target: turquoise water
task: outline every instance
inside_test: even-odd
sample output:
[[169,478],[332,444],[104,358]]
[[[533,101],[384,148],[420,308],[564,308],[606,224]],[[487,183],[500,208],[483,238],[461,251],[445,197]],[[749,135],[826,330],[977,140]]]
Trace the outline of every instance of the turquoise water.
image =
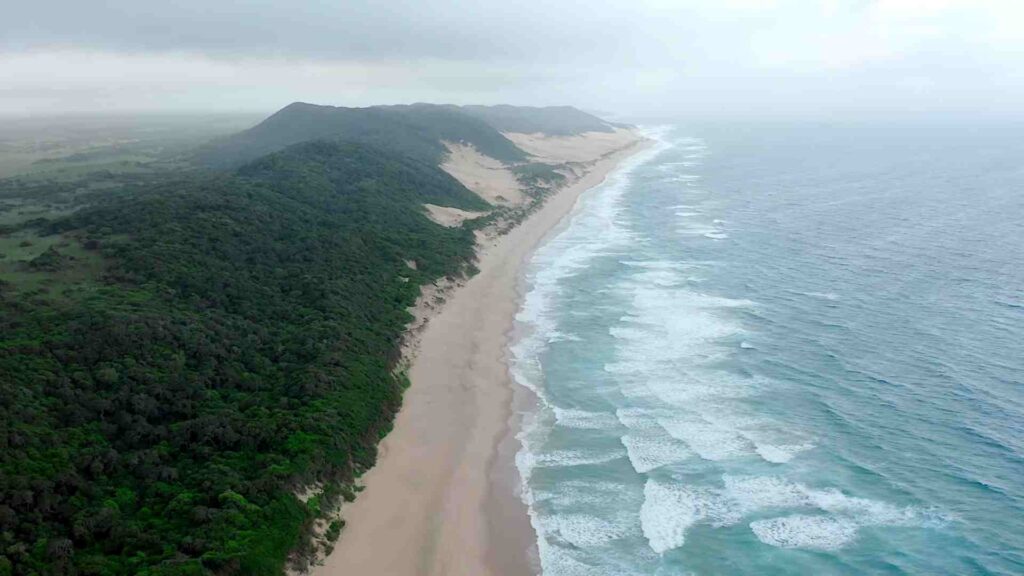
[[1024,574],[1024,142],[1017,127],[920,126],[671,126],[650,130],[657,143],[587,195],[569,225],[540,248],[528,266],[526,295],[512,352],[515,378],[541,396],[537,410],[526,417],[518,459],[545,574]]

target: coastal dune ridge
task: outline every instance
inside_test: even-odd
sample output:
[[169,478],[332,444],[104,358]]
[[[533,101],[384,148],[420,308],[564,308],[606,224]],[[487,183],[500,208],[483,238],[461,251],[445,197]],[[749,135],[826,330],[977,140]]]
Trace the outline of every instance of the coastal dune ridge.
[[[403,348],[410,383],[392,431],[380,444],[377,464],[362,477],[363,493],[340,511],[347,524],[332,552],[309,572],[317,576],[352,574],[522,575],[537,574],[536,537],[520,494],[520,481],[515,462],[518,409],[513,407],[514,383],[509,370],[508,347],[521,297],[521,267],[536,247],[573,211],[581,194],[598,185],[626,160],[652,143],[637,128],[619,128],[568,135],[502,133],[530,155],[531,162],[552,165],[564,178],[560,186],[552,188],[517,226],[478,231],[477,273],[467,280],[425,287]],[[509,167],[466,144],[446,142],[449,153],[441,167],[475,193],[497,205],[522,205],[526,193],[507,193],[512,176]],[[428,207],[432,218],[450,227],[475,216]]]

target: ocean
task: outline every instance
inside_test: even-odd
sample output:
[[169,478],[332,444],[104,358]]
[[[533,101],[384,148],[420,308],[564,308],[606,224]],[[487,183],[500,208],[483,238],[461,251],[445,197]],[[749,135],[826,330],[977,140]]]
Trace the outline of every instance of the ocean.
[[525,299],[517,318],[512,354],[513,375],[539,398],[524,417],[517,460],[545,575],[780,574],[1024,574],[1024,141],[1019,124],[900,123],[669,125],[645,129],[656,142],[583,197],[572,219],[538,249],[525,269]]

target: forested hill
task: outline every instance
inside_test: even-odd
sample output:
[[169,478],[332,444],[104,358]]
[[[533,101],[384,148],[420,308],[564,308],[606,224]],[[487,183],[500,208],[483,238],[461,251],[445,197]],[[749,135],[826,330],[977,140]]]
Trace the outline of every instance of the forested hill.
[[199,151],[195,158],[203,165],[220,169],[234,167],[267,153],[273,152],[295,143],[318,139],[361,142],[395,151],[437,165],[447,153],[442,141],[471,143],[481,153],[506,163],[526,161],[526,154],[503,136],[503,132],[543,133],[556,136],[572,135],[593,131],[613,131],[613,125],[595,116],[571,107],[464,106],[423,104],[350,108],[293,103],[274,114],[253,128],[212,143]]
[[201,164],[216,168],[232,167],[296,143],[318,139],[359,142],[394,151],[436,165],[440,163],[447,151],[442,141],[465,142],[473,145],[484,154],[504,162],[525,161],[526,155],[498,131],[480,119],[448,106],[422,104],[407,106],[383,106],[364,108],[351,108],[292,103],[253,128],[212,143],[200,150],[196,157]]
[[529,107],[504,105],[488,106],[469,105],[460,107],[463,112],[480,119],[501,132],[542,133],[549,135],[562,136],[576,135],[586,132],[611,132],[615,128],[612,124],[598,117],[569,106]]
[[[470,229],[440,227],[423,215],[423,201],[473,210],[486,204],[417,153],[410,156],[354,143],[308,142],[259,159],[230,174],[154,175],[72,214],[7,225],[0,234],[0,310],[0,575],[127,575],[282,574],[288,554],[309,552],[311,525],[334,498],[351,497],[352,477],[373,464],[378,439],[388,430],[401,401],[404,377],[394,372],[400,339],[421,284],[472,270],[474,239]],[[311,485],[324,487],[304,503],[294,492]],[[342,524],[334,522],[325,536],[336,537]]]

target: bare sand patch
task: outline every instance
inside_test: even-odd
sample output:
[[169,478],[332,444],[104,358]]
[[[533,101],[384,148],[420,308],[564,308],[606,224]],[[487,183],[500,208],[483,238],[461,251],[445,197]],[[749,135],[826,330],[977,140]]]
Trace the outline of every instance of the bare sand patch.
[[518,205],[523,203],[525,199],[517,179],[509,167],[500,161],[484,155],[469,145],[444,142],[450,153],[440,167],[469,189],[493,205]]
[[451,207],[446,207],[430,204],[423,204],[428,212],[428,216],[435,222],[447,227],[459,227],[464,221],[473,219],[482,216],[486,212],[469,211]]
[[636,132],[627,129],[617,128],[612,132],[587,132],[582,134],[569,136],[549,136],[544,134],[504,133],[504,135],[521,149],[529,154],[537,161],[550,164],[557,164],[579,162],[589,162],[629,146],[636,141]]

